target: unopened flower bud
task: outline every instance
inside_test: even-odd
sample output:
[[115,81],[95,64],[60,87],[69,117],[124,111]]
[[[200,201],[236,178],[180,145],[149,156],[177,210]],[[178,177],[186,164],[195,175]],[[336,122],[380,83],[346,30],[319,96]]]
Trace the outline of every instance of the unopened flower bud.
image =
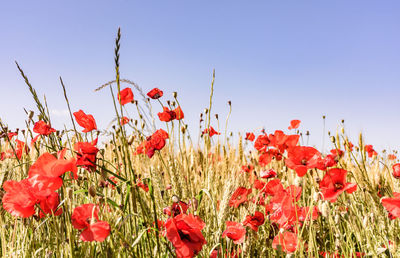
[[96,195],[96,190],[94,186],[90,186],[88,190],[90,195],[93,197],[97,196]]

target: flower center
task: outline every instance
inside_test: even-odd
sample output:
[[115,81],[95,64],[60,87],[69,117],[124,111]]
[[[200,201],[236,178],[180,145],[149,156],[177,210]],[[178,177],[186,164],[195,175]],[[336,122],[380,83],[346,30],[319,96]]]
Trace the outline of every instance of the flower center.
[[186,240],[191,241],[190,236],[191,235],[186,234],[181,231],[178,230],[178,233],[181,239],[182,240]]
[[338,190],[343,188],[344,187],[342,183],[335,183],[334,185],[335,189],[337,189]]
[[308,160],[304,159],[302,160],[301,161],[302,166],[303,165],[307,165],[307,161]]

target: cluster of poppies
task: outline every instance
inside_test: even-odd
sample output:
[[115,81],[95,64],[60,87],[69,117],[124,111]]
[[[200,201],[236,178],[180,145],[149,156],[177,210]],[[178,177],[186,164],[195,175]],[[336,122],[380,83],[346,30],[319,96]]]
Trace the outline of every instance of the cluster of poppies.
[[[20,181],[11,180],[4,182],[3,186],[5,193],[2,199],[3,208],[14,216],[25,218],[33,216],[42,218],[48,215],[60,216],[64,210],[60,206],[60,198],[57,191],[63,184],[63,175],[68,172],[72,173],[72,178],[76,180],[77,176],[78,166],[86,169],[92,171],[96,169],[97,139],[91,142],[75,142],[74,149],[76,154],[76,158],[65,159],[67,149],[63,149],[54,155],[47,152],[43,153],[30,167],[28,173],[28,177]],[[72,223],[75,228],[83,230],[80,238],[84,241],[102,241],[110,234],[110,227],[107,222],[98,221],[98,207],[93,204],[85,204],[76,208],[72,215]],[[87,133],[93,130],[97,130],[96,122],[92,115],[87,115],[81,109],[73,114],[78,124],[84,128],[83,132]],[[46,137],[57,131],[47,123],[41,120],[34,124],[33,128],[33,132],[39,134],[32,139],[32,144],[34,144],[40,136]],[[24,142],[17,140],[17,146],[12,153],[8,151],[6,154],[2,154],[2,157],[11,158],[15,156],[20,160],[22,157],[22,150],[29,151]],[[10,132],[7,136],[9,142],[18,134]]]
[[76,160],[73,158],[68,160],[64,159],[65,151],[61,151],[56,157],[48,153],[42,154],[30,168],[28,173],[28,177],[20,181],[6,181],[3,185],[3,187],[6,192],[2,199],[3,207],[12,215],[25,218],[36,214],[35,205],[39,204],[40,207],[39,216],[43,217],[47,214],[61,215],[63,209],[58,209],[59,201],[59,196],[56,191],[62,186],[63,182],[60,176],[67,172],[71,172],[74,174],[74,178],[77,178],[77,174]]
[[[265,212],[258,210],[253,214],[247,215],[245,220],[241,223],[227,220],[223,236],[232,239],[234,243],[238,244],[244,241],[246,233],[245,226],[249,227],[256,232],[265,220],[264,213],[272,223],[280,230],[274,238],[272,246],[276,249],[281,246],[282,250],[289,253],[295,252],[299,241],[297,237],[300,226],[307,220],[314,220],[318,218],[319,212],[318,207],[299,207],[298,202],[302,192],[301,186],[291,185],[285,188],[279,179],[273,179],[278,175],[272,168],[261,171],[255,180],[253,174],[254,167],[251,163],[241,167],[241,171],[250,175],[253,182],[253,188],[238,187],[231,196],[228,204],[235,209],[249,201],[256,203],[262,210],[263,206]],[[298,177],[304,177],[309,169],[315,169],[326,171],[323,179],[319,181],[319,190],[324,200],[334,202],[342,192],[352,193],[357,189],[357,185],[346,181],[347,171],[336,167],[337,163],[345,153],[338,149],[331,150],[329,154],[324,157],[314,147],[298,146],[299,134],[287,135],[282,131],[277,130],[274,134],[268,135],[264,132],[256,138],[254,133],[247,133],[245,139],[249,141],[254,141],[254,146],[259,154],[259,165],[266,166],[274,159],[278,161],[284,159],[285,165],[296,172]],[[296,129],[300,125],[300,120],[292,120],[289,129]],[[256,192],[256,196],[249,198],[254,188]]]

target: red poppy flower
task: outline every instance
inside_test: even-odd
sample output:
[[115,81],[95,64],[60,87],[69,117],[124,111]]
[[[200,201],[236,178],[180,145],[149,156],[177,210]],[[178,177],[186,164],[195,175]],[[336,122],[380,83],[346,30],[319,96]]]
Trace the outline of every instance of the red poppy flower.
[[368,153],[368,157],[370,158],[377,155],[378,153],[374,150],[372,145],[365,145],[364,149],[366,149],[364,150]]
[[[285,189],[280,185],[276,183],[275,189],[273,192],[273,196],[268,203],[265,208],[266,214],[270,214],[270,220],[278,224],[279,227],[288,229],[297,224],[299,220],[298,218],[300,211],[297,205],[301,195],[301,188],[293,185],[290,186]],[[270,182],[277,181],[277,179]]]
[[120,121],[121,125],[125,125],[125,124],[129,123],[129,118],[125,116],[121,118]]
[[205,226],[205,224],[199,217],[192,214],[187,215],[185,214],[181,214],[177,216],[169,219],[165,222],[166,233],[166,237],[172,244],[175,248],[176,256],[179,258],[186,258],[193,257],[199,253],[202,249],[203,245],[207,243],[201,231]]
[[252,191],[252,189],[247,189],[244,187],[238,187],[232,195],[229,201],[229,206],[232,207],[236,208],[241,204],[247,201],[248,200],[247,197]]
[[335,159],[337,157],[341,158],[339,157],[343,157],[344,153],[345,152],[339,149],[333,149],[329,151],[332,153],[330,154],[334,155]]
[[147,97],[148,96],[153,99],[157,99],[163,96],[163,91],[157,88],[155,88],[153,89],[147,93]]
[[254,170],[254,166],[250,164],[246,165],[243,165],[241,168],[241,172],[244,172],[249,173],[253,171]]
[[97,143],[97,139],[90,143],[88,142],[79,142],[75,143],[74,148],[74,149],[77,153],[77,165],[82,167],[90,171],[94,171],[96,168],[96,156],[98,151],[99,151],[97,147],[96,148]]
[[392,175],[397,179],[400,179],[400,163],[397,163],[392,166],[393,171]]
[[381,202],[384,207],[389,213],[388,215],[390,219],[400,218],[400,193],[394,192],[392,198],[386,197],[381,199]]
[[397,156],[393,154],[389,154],[388,157],[389,160],[396,160],[397,158]]
[[331,154],[329,154],[324,158],[319,160],[317,167],[318,169],[322,170],[326,170],[327,168],[335,166],[337,163],[338,158]]
[[269,152],[266,152],[262,153],[259,157],[259,158],[258,162],[260,166],[266,166],[272,161],[273,157],[273,155]]
[[357,189],[357,185],[354,183],[350,183],[346,182],[347,172],[345,169],[334,168],[327,171],[324,177],[321,181],[319,185],[321,191],[323,195],[325,200],[329,200],[331,202],[335,202],[340,194],[345,191],[349,193],[353,192]]
[[[284,190],[284,189],[280,181],[280,179],[274,179],[265,184],[262,185],[262,188],[259,187],[261,186],[259,183],[257,187],[255,184],[255,188],[260,190],[268,195],[274,196],[275,194],[279,193]],[[256,180],[255,182],[259,181],[260,180]]]
[[52,208],[52,203],[56,203],[53,190],[58,189],[59,185],[56,185],[53,180],[44,177],[39,175],[34,175],[33,177],[27,178],[20,181],[8,181],[4,182],[3,187],[6,193],[3,197],[2,201],[4,209],[8,211],[12,215],[26,218],[32,216],[35,212],[35,204],[40,203],[47,204],[47,208]]
[[166,139],[170,138],[169,137],[168,133],[162,129],[158,129],[154,134],[147,138],[145,146],[146,153],[149,158],[151,158],[154,154],[155,150],[160,150],[164,147],[166,143]]
[[134,100],[134,96],[132,91],[131,88],[128,87],[120,91],[120,94],[118,94],[118,99],[121,105],[124,105],[133,101]]
[[[9,149],[5,152],[2,153],[2,155],[1,159],[3,160],[8,158],[12,158],[16,157],[17,159],[21,159],[24,152],[27,154],[28,154],[29,150],[28,146],[24,142],[17,139],[15,140],[16,144],[16,147],[14,144],[14,150],[10,149]],[[14,151],[15,149],[15,153]]]
[[10,141],[13,137],[18,135],[18,133],[16,132],[9,132],[8,134],[8,138]]
[[158,129],[154,134],[150,136],[137,147],[134,153],[135,155],[142,154],[146,154],[151,159],[155,152],[155,150],[160,150],[164,147],[166,143],[166,139],[170,138],[169,137],[168,133],[162,129]]
[[223,238],[226,237],[230,238],[236,244],[240,244],[244,242],[246,233],[246,229],[243,226],[243,225],[237,222],[231,221],[226,221],[226,228],[222,235]]
[[259,161],[260,166],[267,166],[273,159],[273,158],[278,156],[280,160],[278,150],[274,149],[270,149],[265,152],[262,152],[262,153],[259,157],[258,163]]
[[54,216],[58,216],[62,214],[63,210],[62,208],[57,209],[58,206],[60,202],[59,199],[59,194],[55,192],[52,192],[47,198],[40,201],[40,208],[39,217],[42,218],[46,216],[46,214],[53,214]]
[[82,234],[81,232],[80,239],[83,241],[96,241],[101,242],[105,240],[110,233],[110,226],[107,222],[103,221],[99,221],[98,214],[98,206],[91,204],[84,204],[75,208],[72,214],[71,219],[72,224],[75,228],[80,230],[83,229]]
[[168,107],[163,107],[163,112],[159,112],[158,115],[158,116],[160,120],[160,121],[167,122],[174,120],[176,117],[176,113],[173,111],[168,109]]
[[143,183],[141,179],[137,179],[137,181],[136,185],[141,188],[146,192],[150,191],[149,190],[149,189],[148,185]]
[[318,166],[318,163],[321,157],[320,153],[316,149],[312,147],[302,146],[296,146],[294,147],[289,149],[288,152],[288,157],[285,161],[286,166],[289,168],[294,169],[299,177],[302,177],[307,173],[308,169],[315,168]]
[[180,120],[184,118],[184,114],[180,106],[178,106],[178,107],[173,110],[173,111],[176,115],[176,119],[175,117],[176,120]]
[[67,172],[71,172],[74,174],[74,178],[77,179],[77,164],[75,159],[66,160],[62,158],[58,159],[52,155],[46,152],[42,154],[30,168],[28,174],[30,179],[36,176],[38,181],[47,181],[51,182],[51,190],[55,191],[60,188],[63,182],[60,176]]
[[215,130],[211,125],[210,128],[206,128],[202,133],[203,134],[209,134],[210,138],[211,137],[214,135],[220,135],[220,133]]
[[300,120],[291,120],[290,125],[288,128],[289,130],[293,129],[297,129],[299,126],[301,122]]
[[287,231],[283,232],[285,233],[280,233],[276,236],[275,237],[273,241],[272,246],[274,249],[278,249],[278,246],[281,246],[282,250],[287,253],[291,253],[295,252],[297,248],[298,242],[297,234]]
[[31,185],[28,179],[25,179],[21,181],[8,181],[4,182],[3,187],[6,192],[2,199],[3,207],[6,211],[8,211],[11,215],[26,218],[31,216],[36,212],[34,207],[37,202],[37,198],[33,194]]
[[84,128],[83,132],[89,132],[93,130],[97,130],[97,126],[94,118],[92,115],[84,113],[82,110],[80,110],[78,111],[73,113],[74,116],[77,122],[80,126]]
[[302,208],[298,209],[298,215],[297,213],[298,219],[299,221],[314,220],[316,220],[317,219],[319,215],[319,211],[317,207],[313,207],[312,211],[311,212],[310,207],[300,207]]
[[254,141],[255,137],[254,133],[250,132],[247,132],[246,135],[245,140]]
[[259,135],[256,140],[254,144],[254,148],[258,150],[260,152],[266,152],[268,147],[270,143],[270,141],[268,137],[269,136],[265,134],[263,135]]
[[260,172],[260,177],[262,178],[269,179],[267,178],[272,178],[277,176],[277,173],[272,169],[268,169],[270,170],[264,170]]
[[250,228],[256,232],[258,232],[258,227],[262,225],[263,224],[265,220],[264,218],[264,214],[258,211],[257,210],[253,216],[249,215],[247,215],[245,220],[243,221],[243,225],[245,226],[249,226]]
[[182,201],[180,201],[176,203],[173,203],[170,209],[170,213],[167,215],[174,217],[180,214],[186,214],[189,207],[190,206],[186,203]]
[[56,132],[56,130],[54,129],[49,125],[45,122],[41,120],[34,124],[33,131],[41,135],[49,135],[54,132]]

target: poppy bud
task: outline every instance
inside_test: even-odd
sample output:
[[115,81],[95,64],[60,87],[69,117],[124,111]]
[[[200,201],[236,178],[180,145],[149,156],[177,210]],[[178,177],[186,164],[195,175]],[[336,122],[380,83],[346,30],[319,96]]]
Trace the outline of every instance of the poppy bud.
[[228,104],[230,107],[231,105],[231,101],[229,99]]
[[73,197],[73,190],[72,189],[68,187],[67,190],[67,195],[71,200]]
[[192,198],[194,199],[190,200],[190,204],[192,207],[194,211],[196,211],[198,207],[198,200],[196,198]]
[[173,97],[176,98],[177,98],[177,92],[173,92]]
[[334,143],[335,143],[336,140],[334,136],[331,136],[331,142]]
[[344,134],[344,127],[341,127],[341,133]]
[[208,109],[206,107],[204,110],[205,115],[206,114],[208,114]]
[[28,115],[29,120],[33,120],[32,119],[34,115],[34,112],[32,111],[30,111]]
[[219,118],[218,114],[215,114],[216,119],[218,120],[218,116]]
[[131,145],[133,142],[135,138],[136,137],[132,134],[129,138],[128,140],[128,144]]
[[395,179],[400,179],[400,163],[397,163],[392,166],[393,170],[393,174],[392,172],[393,177],[397,178]]
[[324,119],[327,117],[324,115],[321,117]]
[[171,104],[170,100],[168,100],[166,101],[169,106]]
[[90,195],[93,197],[97,196],[96,195],[96,191],[95,187],[91,186],[90,186],[88,190]]
[[181,130],[182,134],[184,134],[186,130],[187,129],[183,126],[182,125]]

